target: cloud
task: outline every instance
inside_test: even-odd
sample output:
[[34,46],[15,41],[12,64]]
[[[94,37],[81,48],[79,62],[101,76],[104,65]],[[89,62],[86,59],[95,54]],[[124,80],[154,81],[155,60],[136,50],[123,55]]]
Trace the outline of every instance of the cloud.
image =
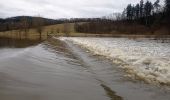
[[[17,16],[26,15],[31,16],[40,15],[44,17],[52,18],[56,19],[57,18],[62,18],[81,17],[98,17],[102,16],[107,15],[114,12],[122,12],[122,11],[126,6],[128,3],[132,3],[134,4],[140,1],[141,0],[1,0],[0,3],[0,17],[4,18],[13,16]],[[152,0],[150,1],[154,1],[156,0]]]

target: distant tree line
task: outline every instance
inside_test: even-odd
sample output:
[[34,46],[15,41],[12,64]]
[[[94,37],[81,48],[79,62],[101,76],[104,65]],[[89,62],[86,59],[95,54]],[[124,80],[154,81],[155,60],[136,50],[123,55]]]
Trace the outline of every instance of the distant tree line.
[[144,0],[141,0],[140,2],[134,5],[135,4],[128,4],[127,6],[121,14],[117,14],[115,20],[104,19],[100,19],[102,20],[96,22],[92,22],[80,24],[75,24],[75,29],[77,32],[92,33],[115,33],[115,31],[117,31],[126,34],[146,34],[144,33],[150,34],[154,34],[154,32],[162,28],[162,29],[166,30],[165,34],[169,34],[170,36],[170,0],[165,0],[165,5],[163,6],[160,5],[160,0],[157,0],[153,3],[148,0],[144,2]]
[[[37,22],[37,21],[41,20],[41,23],[43,20],[43,26],[52,25],[58,24],[69,23],[87,22],[95,22],[101,20],[100,18],[79,18],[63,19],[56,19],[58,20],[53,19],[49,19],[38,16],[34,17],[28,16],[16,16],[18,17],[14,17],[3,19],[0,18],[0,32],[4,31],[15,30],[24,30],[25,32],[29,29],[32,28],[36,28],[38,23]],[[39,20],[37,20],[38,18]]]
[[104,33],[108,32],[107,33],[112,31],[115,27],[113,23],[115,22],[113,20],[105,19],[102,19],[98,20],[89,22],[81,23],[75,23],[75,26],[74,27],[77,32],[84,33],[97,33],[95,34],[100,33],[106,32]]
[[[140,1],[140,2],[136,4],[128,4],[127,6],[122,13],[117,13],[115,14],[115,18],[108,17],[96,18],[81,18],[61,19],[56,19],[58,20],[44,18],[40,17],[21,16],[3,19],[0,19],[0,31],[19,30],[19,32],[24,32],[26,36],[30,28],[36,28],[36,31],[40,34],[41,34],[43,29],[42,27],[44,26],[57,24],[68,23],[75,23],[75,31],[83,33],[94,33],[98,34],[103,33],[117,34],[121,33],[126,34],[156,34],[154,33],[160,30],[164,30],[164,31],[159,33],[164,34],[169,34],[170,36],[170,0],[166,0],[164,1],[165,5],[161,6],[160,4],[160,0],[156,0],[153,3],[148,0],[147,1],[141,0]],[[65,27],[68,28],[68,26],[64,24]],[[69,33],[66,31],[65,29],[65,33]]]
[[26,16],[19,16],[17,17],[13,17],[4,19],[0,19],[0,29],[1,33],[3,31],[16,30],[21,29],[19,30],[24,30],[26,32],[27,30],[26,29],[34,28],[37,27],[37,23],[36,25],[37,19],[41,19],[43,22],[43,26],[50,25],[52,25],[62,23],[65,21],[61,20],[56,20],[44,18],[38,16],[34,17]]

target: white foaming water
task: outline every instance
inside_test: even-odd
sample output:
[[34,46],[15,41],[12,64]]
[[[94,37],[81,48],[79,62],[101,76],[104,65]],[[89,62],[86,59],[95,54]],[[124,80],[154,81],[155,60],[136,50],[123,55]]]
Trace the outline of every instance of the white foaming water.
[[66,37],[60,37],[59,39],[63,41],[67,40],[79,45],[80,45],[88,49],[94,53],[94,54],[106,56],[107,58],[112,59],[114,63],[116,63],[123,68],[127,69],[128,72],[132,75],[136,75],[141,78],[150,83],[157,83],[170,84],[170,44],[168,43],[157,43],[156,41],[144,39],[139,41],[126,39],[124,38],[82,38],[74,37],[76,38]]

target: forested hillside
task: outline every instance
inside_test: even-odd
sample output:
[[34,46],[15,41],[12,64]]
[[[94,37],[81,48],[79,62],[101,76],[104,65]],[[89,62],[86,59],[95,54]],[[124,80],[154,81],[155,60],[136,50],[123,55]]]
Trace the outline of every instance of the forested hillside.
[[170,29],[169,31],[170,23],[170,0],[165,0],[165,4],[162,6],[161,7],[160,0],[157,0],[154,2],[153,3],[149,1],[143,2],[145,1],[141,0],[139,3],[135,4],[128,4],[127,6],[121,14],[117,14],[116,19],[114,20],[102,20],[97,22],[93,22],[81,24],[76,24],[76,26],[75,27],[78,32],[95,33],[110,33],[115,34],[115,31],[120,33],[127,34],[147,34],[151,35],[158,34],[166,34],[170,35]]

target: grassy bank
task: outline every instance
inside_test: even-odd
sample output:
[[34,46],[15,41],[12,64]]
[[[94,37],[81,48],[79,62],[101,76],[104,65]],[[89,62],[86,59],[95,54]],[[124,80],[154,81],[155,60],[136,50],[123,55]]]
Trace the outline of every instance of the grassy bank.
[[67,24],[59,24],[55,25],[45,26],[42,28],[42,33],[40,37],[40,35],[37,31],[36,29],[29,29],[29,31],[27,33],[23,31],[19,30],[14,30],[2,32],[0,32],[0,37],[12,38],[21,39],[27,38],[28,39],[39,39],[41,37],[42,39],[46,39],[48,36],[49,35],[59,35],[57,34],[61,35],[65,35],[65,25],[67,25],[67,31],[71,34],[75,33],[74,29],[74,25],[73,23],[69,23]]
[[[30,29],[26,34],[24,31],[18,30],[14,30],[10,31],[0,32],[0,37],[12,38],[17,39],[29,39],[34,40],[42,38],[40,39],[46,39],[50,36],[57,36],[55,37],[63,36],[80,37],[112,37],[123,38],[121,37],[128,38],[170,38],[170,35],[154,34],[148,34],[150,33],[144,34],[125,34],[124,32],[112,31],[112,33],[84,33],[76,32],[75,30],[75,26],[74,28],[75,24],[73,23],[69,23],[65,24],[59,24],[55,25],[45,26],[42,28],[42,33],[40,37],[40,34],[35,30],[37,29]],[[165,32],[160,32],[163,33]]]

